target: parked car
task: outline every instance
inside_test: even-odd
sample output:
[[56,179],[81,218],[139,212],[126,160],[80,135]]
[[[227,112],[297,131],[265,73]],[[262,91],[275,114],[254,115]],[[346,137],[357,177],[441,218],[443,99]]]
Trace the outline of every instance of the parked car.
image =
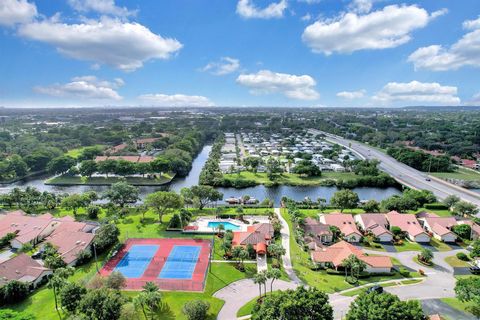
[[378,285],[374,285],[374,286],[368,288],[366,292],[368,293],[375,292],[379,293],[383,293],[383,291],[384,291],[382,286]]
[[480,267],[476,266],[471,266],[469,269],[471,273],[476,275],[480,274]]

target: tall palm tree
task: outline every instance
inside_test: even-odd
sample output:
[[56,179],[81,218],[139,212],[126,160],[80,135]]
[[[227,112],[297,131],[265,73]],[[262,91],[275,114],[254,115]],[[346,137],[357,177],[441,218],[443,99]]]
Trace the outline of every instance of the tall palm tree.
[[281,271],[280,270],[276,268],[273,268],[267,272],[269,280],[270,279],[271,279],[270,286],[271,292],[273,292],[273,284],[275,280],[280,279],[281,275]]
[[262,289],[261,291],[262,286],[266,281],[266,277],[264,273],[259,273],[255,274],[253,279],[254,283],[259,285],[259,298],[263,297],[262,296]]

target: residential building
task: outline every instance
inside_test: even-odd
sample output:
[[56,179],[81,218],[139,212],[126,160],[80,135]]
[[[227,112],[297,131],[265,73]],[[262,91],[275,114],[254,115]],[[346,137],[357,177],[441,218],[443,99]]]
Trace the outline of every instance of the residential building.
[[342,267],[342,262],[351,255],[355,255],[359,260],[363,261],[366,265],[365,271],[369,273],[390,273],[393,266],[391,259],[385,256],[368,256],[364,254],[362,250],[345,241],[341,241],[330,246],[311,252],[311,257],[313,262],[323,267],[332,267],[337,270]]
[[273,226],[269,223],[259,223],[247,227],[247,231],[234,231],[233,234],[232,247],[239,246],[245,247],[250,244],[256,250],[257,254],[262,254],[262,255],[267,253],[267,248],[273,238],[274,232]]
[[46,268],[26,254],[20,252],[20,254],[10,259],[0,263],[0,286],[4,285],[10,281],[15,280],[22,282],[29,283],[36,287],[44,278],[52,273],[51,269]]
[[423,222],[424,229],[433,234],[433,237],[444,242],[455,242],[457,238],[456,234],[452,230],[453,226],[457,225],[457,220],[453,217],[441,217],[431,214],[432,215],[422,218],[420,218],[419,221]]
[[388,222],[386,218],[385,214],[375,213],[369,213],[365,214],[361,214],[355,215],[354,219],[361,228],[366,234],[370,233],[374,236],[381,242],[391,242],[393,239],[393,234],[389,231],[388,226]]
[[388,213],[387,212],[386,216],[387,220],[388,220],[390,231],[392,227],[399,227],[407,236],[411,241],[415,241],[421,243],[426,243],[430,242],[430,236],[424,230],[417,219],[414,214],[401,214],[396,211],[392,211]]
[[321,223],[337,227],[343,235],[345,240],[349,242],[360,242],[362,235],[358,229],[352,215],[351,214],[335,213],[329,214],[322,214],[319,216],[319,220]]
[[315,219],[309,217],[304,219],[303,228],[304,232],[304,236],[305,242],[312,250],[318,247],[322,247],[324,244],[329,243],[333,241],[333,234],[328,225],[322,223]]
[[28,215],[20,209],[16,211],[12,211],[0,216],[0,239],[10,233],[15,233],[16,237],[10,242],[13,249],[20,249],[24,244],[29,243],[33,245],[37,244],[53,232],[59,221],[52,220],[53,216],[48,213],[38,216]]

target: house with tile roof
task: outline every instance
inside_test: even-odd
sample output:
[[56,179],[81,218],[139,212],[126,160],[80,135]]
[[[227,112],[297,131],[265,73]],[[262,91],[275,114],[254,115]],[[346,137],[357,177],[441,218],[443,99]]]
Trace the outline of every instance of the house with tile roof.
[[304,231],[304,238],[305,242],[312,250],[318,247],[322,247],[324,244],[332,242],[333,238],[333,234],[331,230],[329,225],[324,224],[313,218],[308,217],[304,219],[302,227]]
[[30,283],[35,287],[46,277],[52,273],[51,269],[46,268],[26,254],[22,253],[14,257],[1,263],[0,264],[0,287],[11,281],[16,280],[21,282]]
[[393,239],[393,235],[388,228],[388,222],[386,218],[385,214],[377,213],[368,213],[364,214],[359,214],[354,216],[354,219],[356,222],[365,233],[366,234],[371,234],[377,238],[381,242],[391,242]]
[[433,237],[444,242],[455,242],[457,238],[456,234],[452,230],[453,226],[457,225],[457,220],[453,217],[440,217],[434,214],[429,214],[431,215],[419,219],[423,224],[424,229],[431,233]]
[[324,224],[337,227],[343,235],[346,241],[355,243],[360,241],[362,237],[361,233],[358,229],[352,215],[351,214],[335,213],[329,214],[321,214],[319,217],[319,221]]
[[10,233],[16,234],[16,236],[10,243],[13,249],[20,249],[24,244],[28,243],[35,245],[42,241],[46,237],[51,234],[59,223],[53,219],[52,215],[48,213],[41,215],[27,215],[23,210],[17,210],[0,215],[0,239]]
[[415,241],[421,243],[426,243],[430,242],[430,237],[428,233],[423,229],[420,223],[417,219],[414,214],[401,214],[396,211],[392,211],[388,213],[387,212],[386,217],[389,224],[389,229],[395,226],[400,228],[407,236],[411,241]]
[[267,248],[274,236],[274,231],[273,226],[269,223],[259,223],[247,227],[247,231],[234,231],[233,234],[232,247],[239,246],[245,247],[250,244],[255,249],[258,254],[267,254]]
[[55,247],[65,263],[70,266],[74,266],[76,264],[78,255],[83,251],[90,250],[95,236],[93,232],[97,226],[94,224],[82,222],[76,222],[71,216],[68,216],[58,219],[60,222],[59,226],[47,237],[44,239],[44,243],[50,243]]
[[342,267],[342,262],[351,255],[355,255],[359,259],[365,263],[366,267],[365,271],[369,273],[390,273],[393,266],[391,259],[385,256],[368,256],[360,249],[345,241],[341,241],[328,247],[317,250],[311,252],[311,258],[313,262],[323,267],[332,267],[337,270]]

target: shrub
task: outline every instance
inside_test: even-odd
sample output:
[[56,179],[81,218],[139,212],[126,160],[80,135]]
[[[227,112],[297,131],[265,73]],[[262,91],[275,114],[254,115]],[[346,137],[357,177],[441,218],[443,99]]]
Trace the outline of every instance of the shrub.
[[94,220],[98,219],[98,215],[100,212],[100,207],[98,206],[92,205],[87,208],[87,215],[89,219],[93,219]]
[[76,266],[82,265],[83,264],[90,260],[92,256],[92,253],[90,249],[86,249],[79,252],[78,251],[77,257]]
[[466,254],[462,252],[458,252],[456,255],[456,257],[460,260],[464,261],[468,261],[470,260]]
[[346,282],[350,284],[354,284],[358,283],[358,279],[355,277],[351,276],[347,276],[345,280]]
[[10,281],[0,289],[0,301],[2,305],[6,304],[17,303],[25,299],[29,292],[29,285],[25,283],[15,280]]
[[189,301],[183,306],[182,311],[186,316],[188,320],[203,320],[207,318],[207,314],[210,307],[209,303],[205,301],[201,300],[191,300],[193,301]]

